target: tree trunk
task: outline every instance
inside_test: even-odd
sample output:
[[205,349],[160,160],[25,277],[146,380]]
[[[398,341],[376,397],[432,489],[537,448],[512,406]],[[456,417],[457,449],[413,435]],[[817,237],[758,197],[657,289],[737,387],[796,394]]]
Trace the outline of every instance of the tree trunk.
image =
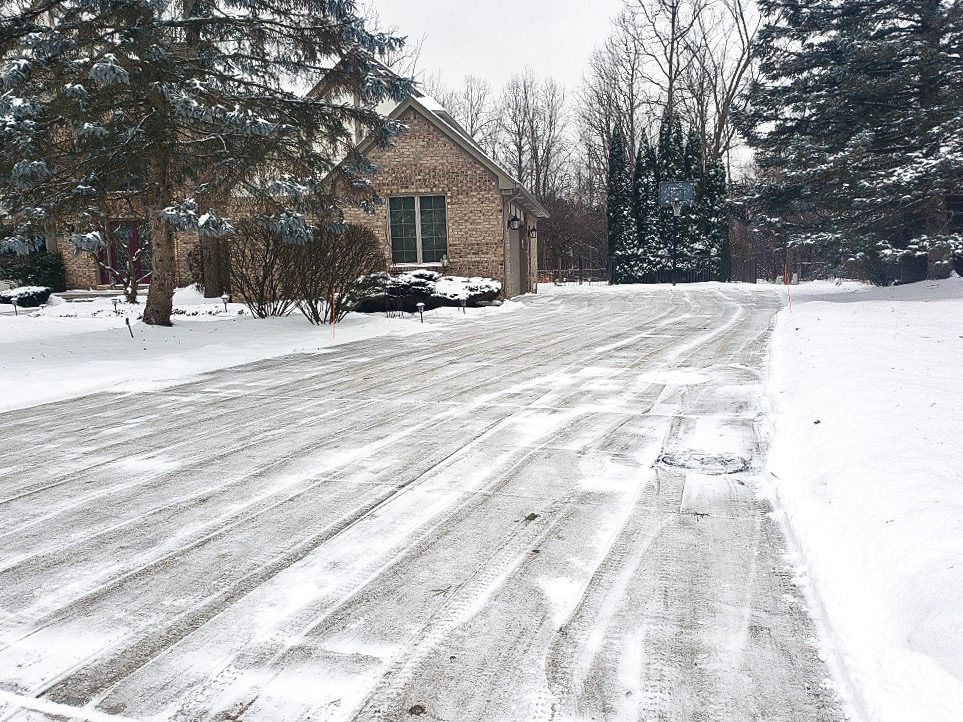
[[150,223],[154,254],[151,278],[146,306],[143,319],[146,324],[151,325],[171,326],[172,298],[175,285],[175,270],[174,235],[170,226],[155,208],[150,215]]
[[205,298],[216,298],[229,292],[229,286],[226,255],[223,242],[213,238],[201,238],[200,243],[201,265]]
[[[153,171],[155,186],[155,191],[152,206],[149,210],[149,223],[153,248],[153,265],[147,302],[143,318],[144,322],[149,325],[171,326],[172,298],[175,285],[176,266],[175,261],[174,234],[170,224],[162,215],[162,211],[170,205],[172,196],[170,184],[170,161],[169,152],[164,142],[167,127],[159,126],[150,129],[158,143],[159,150],[154,163]],[[163,100],[154,104],[158,107],[163,107]]]

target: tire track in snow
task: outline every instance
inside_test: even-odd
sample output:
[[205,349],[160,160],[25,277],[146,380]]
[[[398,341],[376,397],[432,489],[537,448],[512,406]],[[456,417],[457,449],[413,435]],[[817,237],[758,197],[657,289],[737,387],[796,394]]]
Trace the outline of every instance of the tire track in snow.
[[[264,442],[265,432],[259,432],[250,441],[233,447],[212,457],[205,457],[192,465],[180,466],[166,474],[144,475],[136,481],[119,488],[115,486],[100,490],[86,497],[75,498],[70,505],[46,512],[42,517],[12,528],[0,535],[21,534],[25,528],[37,525],[73,508],[80,508],[93,499],[110,496],[116,503],[115,494],[120,490],[132,490],[138,486],[144,486],[168,479],[177,478],[186,473],[200,470],[214,462],[229,458],[245,450],[257,447]],[[295,428],[310,426],[320,421],[331,422],[355,414],[357,409],[348,408],[340,412],[305,420],[301,420]],[[176,499],[174,503],[182,503],[208,495],[214,487]],[[149,510],[143,514],[130,519],[125,523],[134,524],[141,522],[146,515],[170,508],[170,504]],[[262,475],[269,469],[287,460],[283,456],[274,463],[261,466],[252,471],[250,475]],[[448,396],[457,395],[476,390],[489,383],[493,379],[485,379],[467,389],[461,389]],[[165,453],[170,454],[171,450],[179,447],[192,448],[193,441],[189,440],[165,447]],[[366,427],[345,429],[344,433],[364,433],[374,428],[378,424],[370,424]],[[83,480],[66,474],[62,481],[49,485],[47,489],[65,482],[84,483]],[[407,411],[403,410],[381,421],[396,419],[406,415]],[[309,452],[323,448],[322,444],[306,447]],[[89,540],[97,535],[88,535],[75,541],[79,543]],[[260,426],[271,419],[261,417],[256,425]],[[278,413],[276,417],[286,416],[289,412],[285,409]],[[565,345],[567,338],[557,339],[559,345]],[[119,525],[113,525],[104,531],[116,529]],[[492,374],[497,375],[501,372],[495,367]],[[466,371],[456,375],[464,376],[469,373]],[[374,402],[362,402],[362,407]],[[63,545],[57,545],[57,549],[63,549]],[[298,450],[303,455],[305,448]],[[555,357],[549,357],[548,361],[552,361]]]
[[[70,607],[62,610],[61,617],[68,617],[73,609],[75,609],[89,600],[91,596],[99,596],[100,593],[109,591],[110,588],[116,584],[133,578],[142,576],[149,573],[152,568],[157,565],[162,564],[168,561],[168,557],[162,557],[162,558],[151,563],[150,565],[127,574],[120,578],[109,583],[96,593],[83,598]],[[221,536],[230,529],[221,529],[214,531],[211,536]],[[188,548],[196,546],[196,543],[183,548],[174,554],[168,556],[172,557],[176,554],[184,551]],[[193,619],[202,617],[205,615],[194,614],[188,615]],[[51,694],[54,694],[58,687],[56,684],[51,687]],[[484,381],[474,386],[479,387],[485,385],[489,381]],[[564,338],[559,340],[559,344],[564,344],[565,340]],[[180,628],[186,626],[182,624],[178,624],[177,627]],[[244,583],[242,586],[247,589],[248,584]],[[206,542],[208,539],[202,539],[200,543]],[[118,655],[110,655],[110,659],[112,659]],[[168,633],[163,636],[166,637],[170,636]],[[579,332],[573,332],[573,334],[577,334]],[[112,666],[117,666],[115,662]],[[35,632],[40,630],[34,630]],[[110,666],[110,663],[106,663]],[[80,665],[82,668],[83,664]]]

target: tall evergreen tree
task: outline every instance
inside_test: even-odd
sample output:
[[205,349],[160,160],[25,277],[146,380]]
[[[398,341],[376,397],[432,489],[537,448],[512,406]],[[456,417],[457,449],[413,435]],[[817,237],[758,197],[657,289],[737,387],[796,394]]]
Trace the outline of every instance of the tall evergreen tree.
[[[686,181],[685,138],[681,119],[678,113],[672,113],[667,110],[663,117],[660,129],[658,155],[659,181]],[[673,236],[673,209],[660,207],[658,211],[659,217],[659,234],[664,247],[664,267],[658,269],[663,272],[671,269],[671,251]],[[683,251],[685,244],[685,233],[684,224],[680,224],[677,246],[678,250],[677,257],[681,261],[686,255]],[[680,263],[679,268],[683,267]]]
[[684,211],[679,223],[680,233],[678,256],[680,270],[704,271],[712,264],[713,250],[707,232],[707,215],[710,201],[707,192],[707,176],[704,165],[705,161],[701,135],[691,125],[686,133],[683,159],[684,179],[694,184],[694,204]]
[[701,219],[705,241],[717,276],[720,280],[727,281],[731,280],[730,214],[727,193],[726,171],[722,161],[715,161],[705,172],[702,194],[704,198],[701,213]]
[[742,122],[764,176],[770,179],[763,195],[770,229],[792,243],[813,244],[824,259],[840,264],[848,257],[862,257],[871,268],[888,256],[929,251],[932,272],[946,272],[945,257],[954,247],[963,249],[963,218],[953,210],[963,207],[963,147],[959,133],[963,120],[963,63],[959,60],[963,33],[963,4],[941,0],[761,0],[760,8],[766,20],[760,39],[762,79],[752,89],[750,111]]
[[[337,102],[338,97],[359,95],[367,108],[390,96],[400,99],[410,90],[410,82],[379,72],[375,59],[400,47],[404,40],[366,30],[352,0],[181,0],[42,0],[6,5],[0,14],[4,93],[0,96],[0,207],[7,227],[5,247],[24,250],[37,235],[69,231],[77,249],[95,252],[105,246],[108,220],[129,214],[146,219],[154,252],[152,281],[143,320],[152,324],[169,325],[174,277],[174,230],[217,236],[230,230],[229,215],[256,213],[292,243],[309,238],[311,224],[338,221],[336,202],[348,194],[358,200],[367,195],[365,159],[352,155],[352,131],[359,125],[386,141],[396,129],[377,113]],[[333,101],[307,97],[293,88],[310,86],[324,75]],[[337,168],[339,180],[332,184],[328,174]]]
[[619,128],[613,134],[609,150],[609,170],[607,188],[607,218],[608,244],[612,277],[611,281],[615,283],[631,282],[633,275],[633,251],[637,242],[631,175],[624,135]]
[[664,269],[668,258],[668,248],[661,234],[658,201],[659,169],[655,150],[644,136],[637,158],[634,182],[636,219],[639,258],[637,280],[644,281]]
[[660,128],[658,154],[660,173],[663,180],[685,180],[686,169],[685,164],[685,138],[681,119],[677,113],[667,114],[663,118]]

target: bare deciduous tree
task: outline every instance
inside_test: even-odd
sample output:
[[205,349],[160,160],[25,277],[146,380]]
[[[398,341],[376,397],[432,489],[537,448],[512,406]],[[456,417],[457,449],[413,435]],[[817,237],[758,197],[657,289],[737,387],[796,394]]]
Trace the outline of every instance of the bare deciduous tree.
[[564,140],[568,127],[565,90],[553,79],[549,78],[539,81],[529,72],[512,77],[504,89],[499,110],[500,130],[499,157],[537,197],[544,198],[559,193],[566,181],[568,151]]
[[745,89],[755,75],[753,49],[761,20],[753,4],[743,0],[718,0],[704,9],[688,41],[688,51],[692,60],[688,65],[683,80],[685,88],[681,104],[684,115],[701,135],[707,161],[726,160],[728,165],[730,151],[737,142],[737,133],[732,117],[745,105]]
[[694,126],[704,142],[706,161],[729,160],[730,150],[740,142],[732,119],[744,101],[744,91],[755,72],[753,50],[759,25],[759,16],[750,0],[627,0],[624,9],[613,22],[611,34],[592,57],[580,92],[579,129],[586,155],[585,172],[590,179],[589,187],[598,187],[606,175],[606,153],[616,124],[621,128],[631,148],[635,150],[646,135],[651,139],[663,116],[678,112],[688,124]]
[[460,88],[451,88],[444,81],[438,72],[426,76],[420,85],[429,94],[434,97],[475,140],[487,152],[494,155],[498,142],[498,120],[497,103],[488,80],[471,75],[466,75]]
[[706,0],[630,0],[616,22],[617,29],[635,40],[641,50],[644,60],[641,72],[648,83],[659,91],[661,104],[669,115],[676,112],[680,101],[679,94],[683,79],[693,60],[691,50],[691,36],[698,29],[700,20],[706,8]]
[[[380,59],[383,64],[402,77],[411,78],[417,78],[420,62],[426,35],[423,35],[417,39],[407,38],[403,46],[388,51]],[[391,35],[400,35],[400,28],[396,25],[388,25],[384,23],[379,12],[373,2],[366,2],[363,7],[363,14],[368,28],[375,32],[385,33]]]

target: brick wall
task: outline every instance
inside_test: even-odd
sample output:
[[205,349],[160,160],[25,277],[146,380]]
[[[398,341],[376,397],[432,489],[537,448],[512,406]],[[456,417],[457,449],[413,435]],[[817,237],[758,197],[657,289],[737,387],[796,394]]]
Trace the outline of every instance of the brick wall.
[[[503,205],[497,186],[496,177],[415,110],[410,110],[400,119],[410,127],[408,131],[397,138],[393,149],[372,149],[367,155],[380,169],[374,180],[374,187],[381,196],[433,194],[446,196],[448,228],[448,272],[457,275],[492,277],[504,281],[504,254]],[[378,207],[373,215],[368,215],[356,208],[345,208],[345,220],[369,226],[384,240],[386,253],[390,259],[387,223],[387,206]]]
[[[73,245],[69,239],[61,237],[57,242],[57,246],[64,259],[66,288],[86,290],[93,288],[100,284],[98,268],[94,260],[87,253],[75,254]],[[175,282],[177,286],[185,286],[193,282],[193,276],[190,266],[190,253],[198,244],[197,233],[177,233],[175,237]]]
[[[483,276],[505,281],[505,236],[502,198],[498,190],[496,177],[415,110],[409,110],[401,120],[409,126],[409,130],[397,138],[393,149],[372,149],[367,156],[381,169],[374,179],[376,191],[385,198],[391,195],[445,195],[447,208],[449,273],[470,276]],[[67,268],[67,288],[88,288],[98,284],[97,265],[86,255],[74,256],[69,240],[60,240]],[[384,242],[386,255],[390,259],[386,205],[381,205],[371,216],[356,208],[345,208],[346,221],[370,226]],[[176,282],[179,287],[191,282],[190,251],[198,244],[196,234],[177,234],[175,245]],[[532,278],[535,265],[533,261],[530,265]]]
[[191,254],[199,244],[199,239],[197,233],[193,232],[189,233],[175,233],[175,283],[177,287],[182,287],[194,282],[194,274],[191,267],[192,260],[197,263],[199,259],[192,259]]
[[94,287],[99,283],[97,266],[94,260],[86,253],[76,254],[72,243],[69,238],[62,237],[57,240],[58,249],[62,255],[65,267],[65,284],[67,289],[81,289],[86,290]]

